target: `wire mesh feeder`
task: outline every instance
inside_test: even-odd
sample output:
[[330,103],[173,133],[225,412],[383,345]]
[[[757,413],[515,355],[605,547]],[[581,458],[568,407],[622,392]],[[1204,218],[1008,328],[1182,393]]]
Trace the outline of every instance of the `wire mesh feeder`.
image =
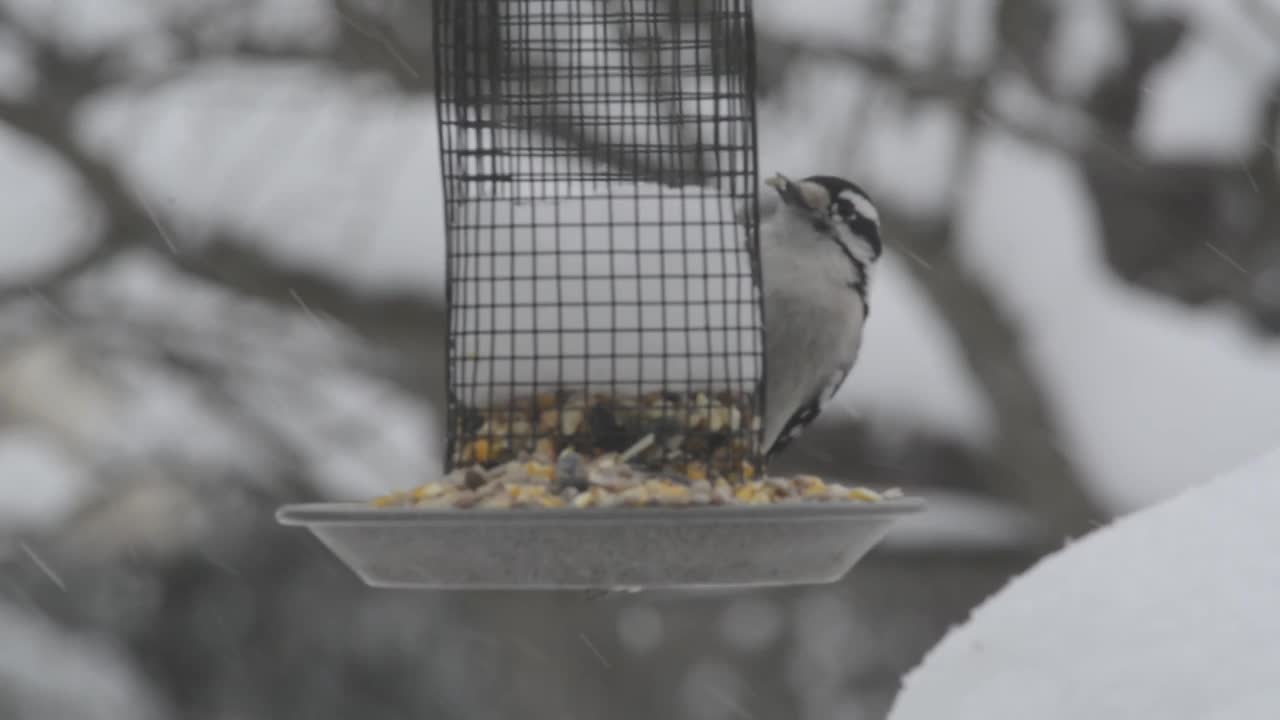
[[435,46],[448,265],[448,398],[446,478],[384,500],[383,507],[331,505],[286,507],[281,521],[308,526],[370,584],[421,587],[576,587],[739,585],[833,581],[843,575],[915,502],[824,483],[816,477],[764,478],[760,459],[764,326],[755,250],[757,178],[754,93],[754,41],[749,0],[436,0]]

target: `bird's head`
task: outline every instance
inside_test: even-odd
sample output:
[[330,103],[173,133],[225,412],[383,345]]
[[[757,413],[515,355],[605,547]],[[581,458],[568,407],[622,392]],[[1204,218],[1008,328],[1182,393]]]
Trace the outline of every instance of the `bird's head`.
[[816,175],[796,181],[778,174],[765,182],[778,193],[783,205],[783,211],[797,213],[823,236],[837,241],[861,262],[870,263],[878,259],[882,251],[879,214],[868,194],[859,186],[848,180],[834,176]]

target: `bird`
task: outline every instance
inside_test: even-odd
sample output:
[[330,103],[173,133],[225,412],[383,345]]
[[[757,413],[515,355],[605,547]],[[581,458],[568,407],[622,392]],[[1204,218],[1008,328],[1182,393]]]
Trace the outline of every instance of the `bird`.
[[[767,459],[780,452],[820,415],[825,404],[837,393],[856,363],[868,314],[871,275],[883,251],[878,210],[866,191],[853,182],[836,176],[816,175],[794,181],[778,173],[764,182],[776,193],[759,195],[758,258],[764,300],[765,342],[765,418],[762,444]],[[636,588],[602,588],[581,591],[584,600],[611,598]],[[746,222],[746,215],[740,212],[739,221]]]
[[779,173],[764,181],[775,193],[763,192],[759,198],[758,254],[764,304],[765,356],[764,400],[765,410],[761,443],[766,460],[781,452],[815,420],[844,383],[857,361],[870,308],[869,295],[873,270],[883,251],[879,213],[869,194],[855,182],[839,177],[818,174],[795,181]]

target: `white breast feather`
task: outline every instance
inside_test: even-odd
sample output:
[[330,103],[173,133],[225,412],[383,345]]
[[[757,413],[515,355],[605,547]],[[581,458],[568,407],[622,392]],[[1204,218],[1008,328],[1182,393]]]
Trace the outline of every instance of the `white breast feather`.
[[860,348],[865,311],[860,297],[848,287],[855,272],[835,243],[814,237],[815,230],[802,218],[785,212],[770,217],[762,224],[761,251],[766,300],[767,394],[767,415],[763,448],[770,448],[792,414],[821,392],[823,401],[829,400],[834,384],[854,362]]

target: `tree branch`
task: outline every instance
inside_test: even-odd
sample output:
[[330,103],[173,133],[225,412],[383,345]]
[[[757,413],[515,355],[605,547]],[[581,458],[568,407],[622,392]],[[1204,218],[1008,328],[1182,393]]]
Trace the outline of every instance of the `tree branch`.
[[175,253],[169,250],[143,200],[116,168],[83,149],[73,135],[67,118],[54,115],[36,99],[22,104],[0,97],[0,119],[70,167],[109,219],[109,225],[95,247],[47,276],[0,290],[0,300],[63,284],[99,266],[102,262],[127,249],[147,249],[181,272],[240,295],[294,309],[302,296],[310,309],[327,314],[348,325],[383,349],[394,349],[393,356],[403,358],[405,365],[392,379],[430,401],[436,408],[443,407],[444,392],[438,380],[443,377],[443,346],[444,310],[438,302],[405,293],[363,293],[316,273],[295,269],[252,247],[256,244],[245,238],[218,237],[213,241]]

